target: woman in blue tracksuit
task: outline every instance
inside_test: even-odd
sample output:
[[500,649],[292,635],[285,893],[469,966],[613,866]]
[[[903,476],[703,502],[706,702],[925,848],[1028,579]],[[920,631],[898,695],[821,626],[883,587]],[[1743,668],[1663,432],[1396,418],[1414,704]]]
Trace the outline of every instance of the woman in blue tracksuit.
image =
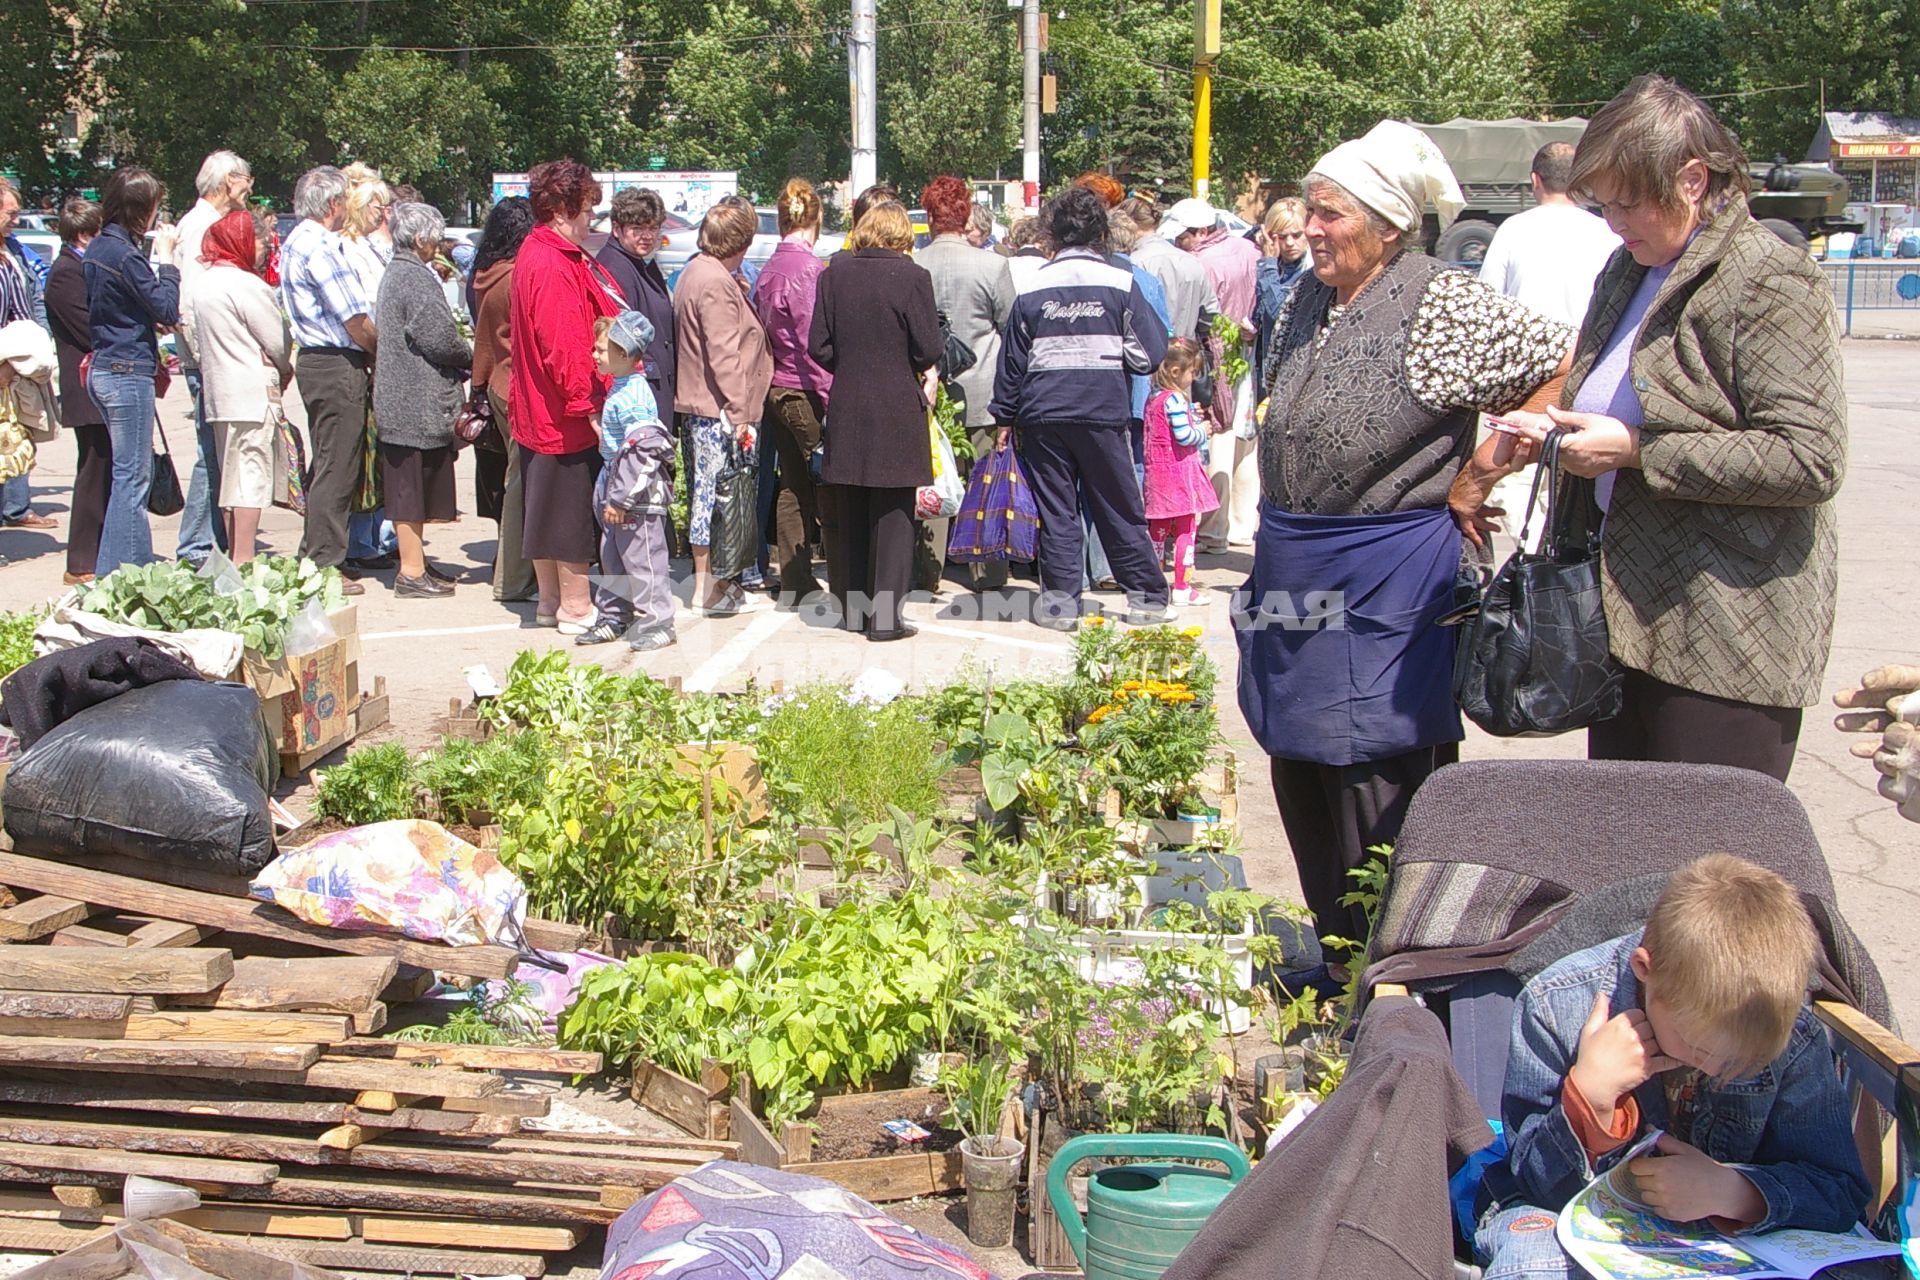
[[1017,297],[1006,327],[990,412],[1003,433],[1018,425],[1020,458],[1040,513],[1039,557],[1042,594],[1034,621],[1056,630],[1076,628],[1084,582],[1084,541],[1078,512],[1082,492],[1118,584],[1129,595],[1129,621],[1143,623],[1169,620],[1167,583],[1148,536],[1129,432],[1132,403],[1131,375],[1151,373],[1166,353],[1166,331],[1128,270],[1107,261],[1107,209],[1098,194],[1072,187],[1054,200],[1044,215],[1057,253],[1036,274],[1034,286]]

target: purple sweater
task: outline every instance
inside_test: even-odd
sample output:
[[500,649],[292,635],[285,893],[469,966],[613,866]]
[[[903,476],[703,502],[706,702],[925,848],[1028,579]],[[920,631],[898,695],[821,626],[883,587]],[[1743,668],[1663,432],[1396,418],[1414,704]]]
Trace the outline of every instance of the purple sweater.
[[767,334],[774,361],[772,386],[815,392],[825,399],[831,391],[832,375],[814,361],[808,351],[808,337],[815,305],[817,279],[826,264],[804,239],[786,238],[778,245],[763,268],[755,288],[755,306]]
[[[1673,264],[1649,270],[1637,288],[1594,368],[1580,387],[1571,408],[1575,411],[1608,415],[1631,427],[1641,427],[1645,421],[1643,407],[1632,383],[1630,361],[1637,337],[1654,297],[1672,272]],[[1609,506],[1615,475],[1610,471],[1596,480],[1596,498],[1603,511]]]

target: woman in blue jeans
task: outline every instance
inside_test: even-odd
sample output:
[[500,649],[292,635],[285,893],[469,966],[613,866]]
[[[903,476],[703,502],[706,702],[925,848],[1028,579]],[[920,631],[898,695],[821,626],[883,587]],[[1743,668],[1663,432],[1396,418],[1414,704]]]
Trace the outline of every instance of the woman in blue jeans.
[[[146,564],[153,559],[147,504],[152,475],[152,450],[157,372],[160,368],[156,328],[179,324],[180,276],[174,265],[151,266],[143,245],[167,191],[165,185],[143,167],[122,167],[109,178],[102,197],[104,230],[89,246],[83,260],[93,354],[87,390],[102,409],[112,446],[112,477],[95,574],[103,577],[123,564]],[[168,224],[155,232],[154,258],[170,265],[177,234]]]

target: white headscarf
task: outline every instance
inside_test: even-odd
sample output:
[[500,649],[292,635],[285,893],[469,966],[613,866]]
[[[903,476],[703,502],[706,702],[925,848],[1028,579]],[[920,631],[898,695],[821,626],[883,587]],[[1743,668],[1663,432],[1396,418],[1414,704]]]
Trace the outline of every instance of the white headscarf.
[[1420,226],[1427,204],[1432,203],[1444,227],[1465,204],[1453,171],[1439,149],[1424,133],[1406,124],[1392,120],[1380,122],[1362,138],[1339,144],[1316,164],[1308,178],[1318,175],[1336,183],[1403,232],[1411,232]]

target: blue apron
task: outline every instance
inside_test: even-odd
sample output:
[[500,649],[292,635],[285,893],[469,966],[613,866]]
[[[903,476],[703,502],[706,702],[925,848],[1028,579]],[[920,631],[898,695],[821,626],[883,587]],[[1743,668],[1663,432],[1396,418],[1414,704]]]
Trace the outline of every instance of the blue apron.
[[1252,574],[1234,600],[1234,626],[1240,651],[1239,702],[1254,737],[1270,756],[1337,766],[1380,760],[1464,737],[1451,687],[1455,630],[1435,623],[1451,606],[1462,541],[1447,509],[1424,508],[1376,516],[1317,516],[1286,513],[1263,501]]

